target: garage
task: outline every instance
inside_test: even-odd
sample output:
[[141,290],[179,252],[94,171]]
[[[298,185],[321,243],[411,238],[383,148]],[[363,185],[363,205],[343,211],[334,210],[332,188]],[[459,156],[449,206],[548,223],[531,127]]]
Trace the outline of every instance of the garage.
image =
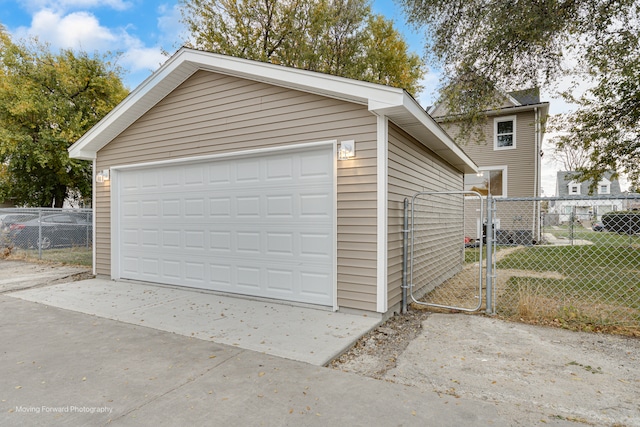
[[[262,62],[182,48],[69,149],[70,157],[94,162],[94,272],[97,277],[169,285],[273,300],[387,317],[400,307],[403,297],[404,199],[420,191],[462,191],[464,174],[478,171],[472,161],[406,91],[396,88]],[[462,268],[459,236],[453,229],[434,250],[434,258],[446,264],[450,273]],[[440,274],[432,276],[434,282],[443,280]]]
[[254,153],[156,164],[134,165],[112,171],[112,190],[118,203],[112,206],[112,213],[117,219],[117,229],[113,230],[116,267],[119,278],[159,283],[329,306],[333,306],[334,290],[335,253],[334,157],[332,144],[301,149],[258,150]]

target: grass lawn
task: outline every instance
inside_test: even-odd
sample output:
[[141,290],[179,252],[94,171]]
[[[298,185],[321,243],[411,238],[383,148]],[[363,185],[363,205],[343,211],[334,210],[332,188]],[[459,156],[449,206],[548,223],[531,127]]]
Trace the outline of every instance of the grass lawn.
[[[629,236],[610,235],[597,244],[569,246],[538,246],[521,248],[505,257],[497,263],[497,272],[509,278],[500,290],[499,309],[509,316],[557,322],[564,326],[571,325],[572,329],[589,330],[608,330],[622,327],[625,333],[635,335],[640,333],[640,245],[616,245],[612,242],[621,237],[628,243]],[[509,274],[510,270],[535,272],[523,275]]]
[[565,226],[549,227],[545,227],[543,231],[546,234],[551,234],[557,238],[570,241],[572,236],[574,240],[587,240],[599,245],[613,245],[617,246],[630,245],[640,245],[640,236],[636,235],[619,234],[617,233],[605,231],[597,232],[579,225],[575,225],[572,230],[569,226],[563,225]]
[[[52,262],[69,265],[92,266],[92,247],[72,247],[70,248],[60,248],[44,250],[42,252],[42,260]],[[39,253],[37,249],[31,249],[27,250],[21,249],[14,249],[11,254],[11,258],[16,259],[21,259],[30,260],[39,259]]]

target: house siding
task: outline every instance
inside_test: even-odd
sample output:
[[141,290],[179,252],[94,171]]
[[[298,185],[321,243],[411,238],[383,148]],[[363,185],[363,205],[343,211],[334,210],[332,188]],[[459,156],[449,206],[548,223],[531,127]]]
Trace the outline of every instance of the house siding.
[[[415,193],[423,191],[461,191],[463,187],[463,174],[444,161],[423,145],[416,141],[391,122],[389,126],[388,191],[388,253],[387,290],[388,304],[390,308],[401,302],[402,266],[403,251],[402,251],[404,208],[404,199],[412,197]],[[438,238],[419,250],[436,252],[439,259],[448,261],[433,264],[425,278],[430,286],[437,286],[457,272],[463,266],[460,255],[461,239],[461,231],[445,221],[436,225]],[[458,205],[458,210],[463,209],[459,197],[453,197],[453,203]],[[433,212],[435,216],[441,212]],[[459,265],[454,260],[460,260]],[[442,213],[446,213],[444,206]],[[418,270],[421,266],[415,266]]]
[[[478,143],[468,143],[462,146],[465,152],[480,168],[492,166],[507,166],[507,197],[533,197],[540,196],[536,193],[535,158],[537,157],[535,139],[536,134],[535,129],[536,124],[534,111],[513,114],[505,113],[498,116],[489,116],[483,128],[485,141]],[[516,149],[494,150],[494,118],[513,116],[516,115]],[[456,124],[442,123],[441,125],[453,138],[457,137]]]
[[[480,167],[507,166],[507,178],[506,197],[539,197],[536,179],[536,164],[535,160],[538,155],[536,147],[536,116],[534,110],[516,113],[510,113],[508,109],[501,115],[488,116],[483,126],[485,140],[479,143],[470,142],[462,146],[465,152]],[[499,220],[500,228],[504,230],[519,230],[523,229],[522,221],[514,221],[513,217],[526,219],[528,225],[524,228],[529,229],[535,237],[538,233],[538,204],[534,202],[519,202],[517,205],[513,203],[498,211],[495,218]],[[516,149],[494,150],[494,120],[503,117],[516,116]],[[466,201],[465,212],[465,235],[474,238],[480,238],[482,234],[481,226],[477,223],[480,216],[480,204],[476,199],[470,198]],[[453,138],[457,138],[457,125],[443,122],[442,126]]]
[[[372,311],[376,311],[376,163],[377,151],[376,118],[365,106],[211,72],[198,71],[97,153],[97,169],[102,170],[110,167],[271,147],[331,140],[356,140],[358,158],[338,163],[337,178],[337,280],[338,306]],[[98,275],[110,276],[110,212],[111,206],[109,186],[101,185],[96,190],[96,271]]]

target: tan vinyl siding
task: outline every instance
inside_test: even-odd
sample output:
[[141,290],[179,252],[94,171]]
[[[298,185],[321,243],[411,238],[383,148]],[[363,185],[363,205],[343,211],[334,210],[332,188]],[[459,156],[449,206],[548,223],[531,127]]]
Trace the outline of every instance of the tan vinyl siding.
[[[472,143],[462,144],[463,149],[480,168],[498,166],[507,166],[507,180],[506,197],[537,197],[536,172],[536,149],[535,114],[534,110],[512,114],[507,110],[504,114],[488,117],[484,127],[485,139],[483,143]],[[498,118],[516,116],[516,149],[494,150],[494,120]],[[514,216],[530,218],[529,224],[534,224],[530,230],[533,235],[537,236],[537,209],[535,203],[530,203],[525,207],[520,207],[520,215],[499,215],[500,227],[504,230],[519,230],[524,228],[511,220]],[[466,211],[465,235],[475,238],[481,236],[481,230],[478,226],[478,213],[479,203],[468,200]],[[442,123],[442,127],[455,138],[456,132],[456,125]]]
[[[388,191],[388,285],[388,303],[390,308],[401,302],[402,262],[402,231],[404,212],[403,206],[405,197],[410,199],[416,193],[422,191],[445,191],[449,190],[458,191],[462,190],[463,180],[463,175],[424,146],[414,140],[395,125],[390,122],[389,127],[389,148],[388,171],[389,176]],[[438,248],[438,258],[452,260],[451,254],[459,252],[460,245],[459,232],[451,231],[445,227],[442,238],[445,243]],[[448,261],[441,263],[432,273],[431,282],[438,284],[455,272],[457,266]]]
[[[375,311],[376,307],[376,117],[369,112],[365,106],[209,72],[199,71],[166,97],[110,143],[98,152],[97,166],[99,170],[114,166],[199,156],[253,149],[332,140],[356,140],[357,158],[349,161],[338,162],[337,179],[338,236],[337,247],[338,306]],[[108,185],[97,185],[97,219],[97,274],[110,276],[110,198]]]
[[[483,143],[472,142],[460,144],[466,153],[480,168],[494,166],[507,166],[507,197],[534,197],[535,172],[535,160],[537,155],[535,144],[535,113],[531,111],[514,114],[505,113],[504,115],[489,117],[484,127],[486,138]],[[503,117],[516,115],[516,149],[494,150],[494,118]],[[455,125],[442,123],[441,125],[451,136],[456,137]]]

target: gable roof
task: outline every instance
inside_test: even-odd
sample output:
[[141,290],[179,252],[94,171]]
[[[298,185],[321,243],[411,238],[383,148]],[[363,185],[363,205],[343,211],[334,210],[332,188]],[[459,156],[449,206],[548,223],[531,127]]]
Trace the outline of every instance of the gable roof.
[[[557,171],[557,184],[556,195],[557,197],[570,196],[568,186],[571,182],[580,186],[580,196],[589,196],[589,187],[592,181],[593,180],[587,180],[583,182],[580,182],[576,179],[580,176],[579,172],[573,171]],[[612,179],[612,172],[606,172],[603,176],[603,178],[610,183],[610,192],[606,195],[621,195],[622,193],[619,181],[616,179]]]
[[70,157],[91,160],[96,158],[96,153],[197,71],[204,70],[338,99],[367,106],[373,114],[386,116],[403,130],[462,172],[469,173],[477,171],[477,166],[448,135],[420,106],[405,90],[372,83],[315,72],[185,48],[181,49],[145,80],[108,114],[69,148]]

